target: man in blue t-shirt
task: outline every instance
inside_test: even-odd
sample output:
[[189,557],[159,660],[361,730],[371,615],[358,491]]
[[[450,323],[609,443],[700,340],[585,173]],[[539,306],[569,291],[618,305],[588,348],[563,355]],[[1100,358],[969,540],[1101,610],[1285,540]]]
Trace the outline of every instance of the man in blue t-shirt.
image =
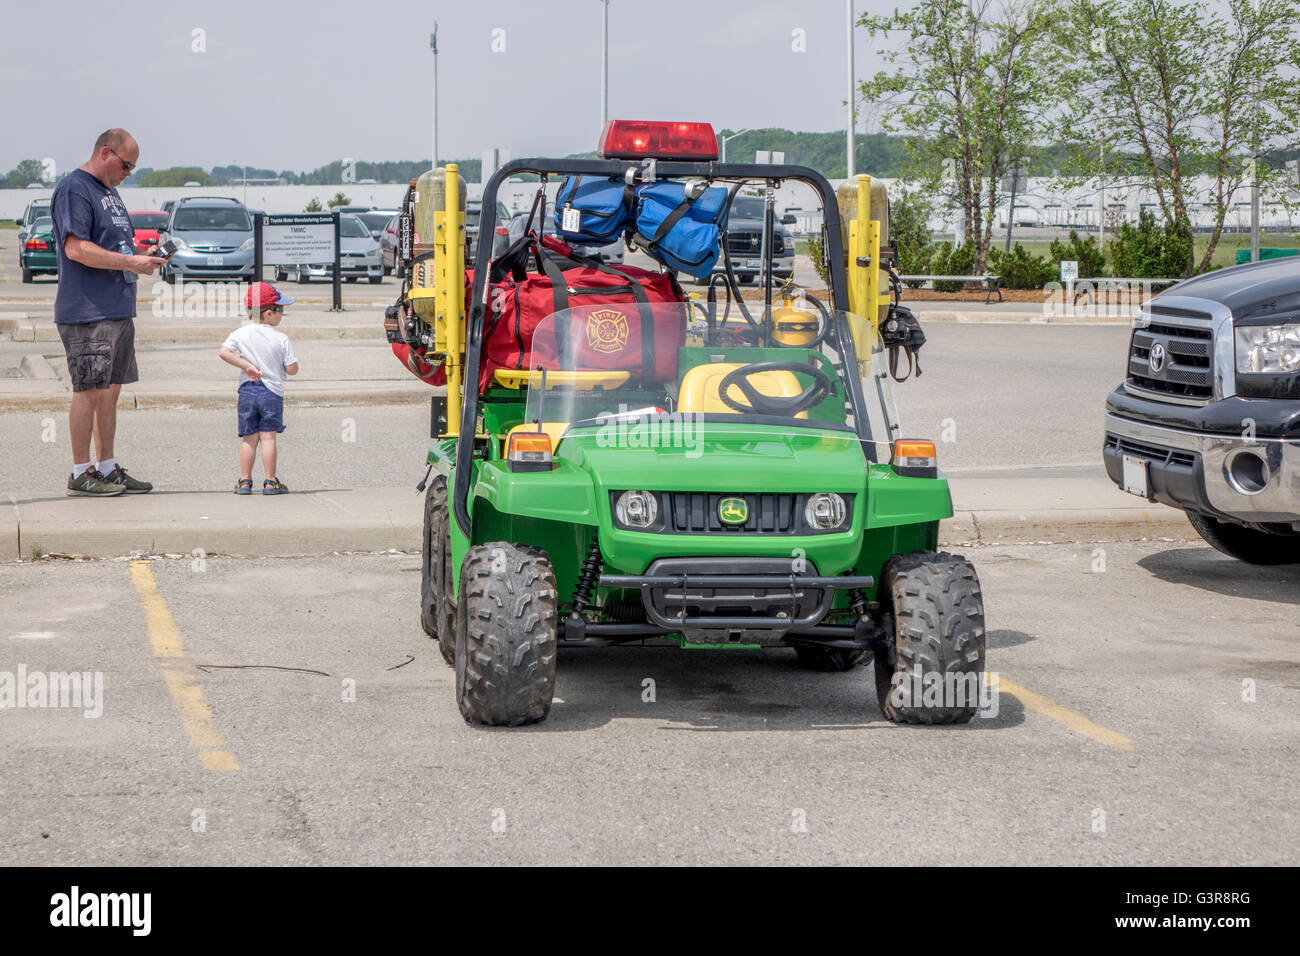
[[[110,129],[99,136],[90,159],[60,181],[53,192],[51,207],[58,260],[59,280],[53,317],[64,345],[73,392],[69,421],[74,466],[66,488],[69,496],[112,496],[124,493],[147,493],[153,486],[129,475],[114,459],[116,408],[121,386],[138,380],[134,343],[137,277],[152,274],[166,259],[150,255],[134,255],[133,231],[126,207],[116,189],[133,171],[139,158],[139,145],[124,129]],[[90,457],[92,434],[98,461]]]

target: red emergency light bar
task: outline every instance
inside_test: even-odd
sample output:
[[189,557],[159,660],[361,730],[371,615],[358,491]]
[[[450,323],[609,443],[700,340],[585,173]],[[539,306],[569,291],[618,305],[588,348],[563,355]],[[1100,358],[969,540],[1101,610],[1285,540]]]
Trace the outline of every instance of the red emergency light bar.
[[711,124],[702,122],[666,122],[610,120],[602,132],[598,149],[602,158],[623,159],[657,158],[701,161],[718,159],[717,141]]

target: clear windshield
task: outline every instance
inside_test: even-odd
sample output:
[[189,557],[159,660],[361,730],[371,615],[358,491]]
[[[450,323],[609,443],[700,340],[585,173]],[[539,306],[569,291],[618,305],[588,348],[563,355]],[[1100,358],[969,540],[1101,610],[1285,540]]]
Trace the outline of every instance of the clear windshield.
[[248,214],[243,208],[222,206],[218,207],[202,207],[186,206],[177,211],[174,218],[173,231],[179,232],[188,231],[202,232],[215,231],[230,231],[245,232],[253,230],[252,222]]
[[356,215],[345,215],[340,217],[340,238],[370,238],[370,232]]
[[604,418],[616,421],[690,415],[710,424],[753,424],[796,430],[834,430],[868,439],[876,449],[875,460],[889,460],[888,445],[901,435],[885,357],[867,320],[798,300],[775,305],[767,318],[760,303],[748,303],[753,323],[733,311],[725,324],[718,315],[711,321],[699,303],[579,305],[547,317],[535,328],[525,368],[494,371],[495,386],[527,389],[525,422],[555,430],[561,425]]

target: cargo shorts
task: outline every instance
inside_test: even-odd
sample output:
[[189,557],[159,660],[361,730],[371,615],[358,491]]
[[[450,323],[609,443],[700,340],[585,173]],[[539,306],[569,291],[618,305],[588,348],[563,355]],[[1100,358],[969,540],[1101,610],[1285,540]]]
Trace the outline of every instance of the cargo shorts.
[[111,385],[131,384],[139,380],[134,344],[134,322],[132,318],[102,320],[83,324],[56,324],[64,346],[70,380],[73,392],[106,389]]

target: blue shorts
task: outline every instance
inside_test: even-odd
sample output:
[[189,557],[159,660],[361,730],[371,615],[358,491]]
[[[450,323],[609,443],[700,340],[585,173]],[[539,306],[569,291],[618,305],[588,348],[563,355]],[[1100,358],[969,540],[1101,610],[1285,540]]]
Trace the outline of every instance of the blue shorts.
[[240,384],[238,391],[238,433],[241,438],[261,432],[282,432],[286,429],[283,420],[283,398],[272,391],[260,382],[247,381]]

